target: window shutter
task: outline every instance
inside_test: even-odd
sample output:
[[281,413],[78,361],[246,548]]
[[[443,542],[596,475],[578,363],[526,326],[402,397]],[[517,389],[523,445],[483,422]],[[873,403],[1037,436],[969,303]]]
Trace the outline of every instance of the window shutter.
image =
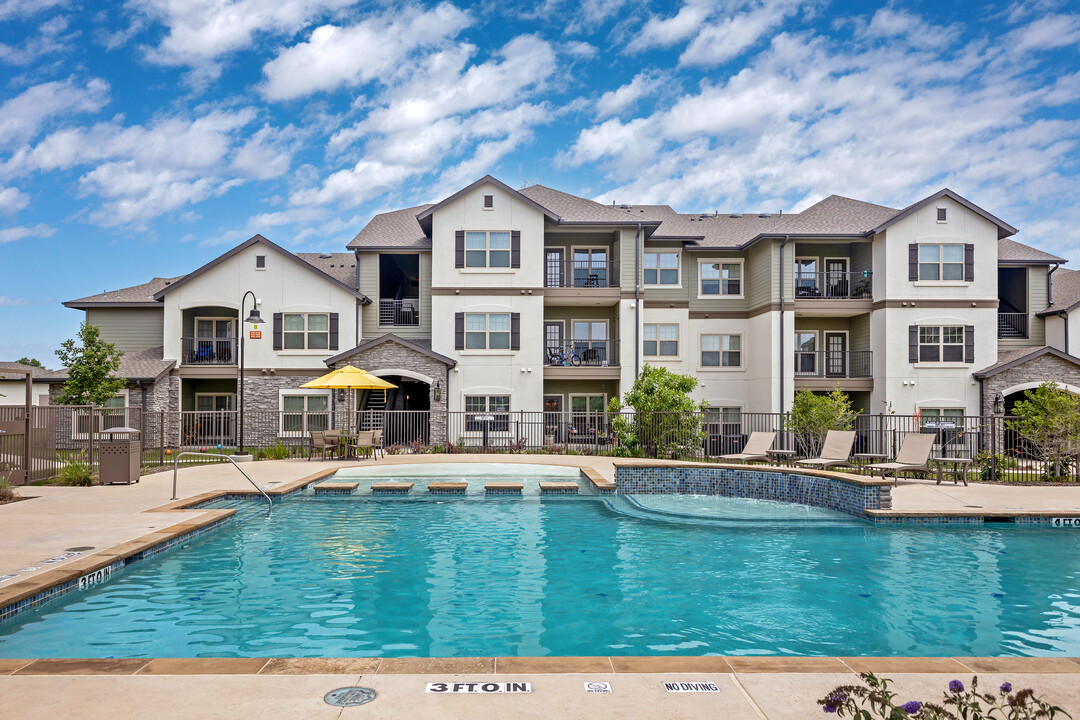
[[974,352],[974,339],[975,331],[974,326],[969,325],[965,327],[965,363],[975,363]]
[[909,281],[918,281],[918,244],[909,244]]
[[465,232],[460,230],[455,232],[455,242],[456,246],[455,255],[455,268],[463,268],[465,265]]
[[965,244],[964,249],[964,277],[966,282],[973,282],[974,278],[974,244]]
[[520,268],[520,252],[521,236],[520,231],[511,231],[511,268]]
[[511,313],[511,350],[516,351],[520,350],[520,313]]
[[329,350],[338,350],[339,342],[339,317],[338,313],[330,313],[329,320]]
[[465,345],[465,328],[464,313],[459,312],[455,314],[455,350],[463,350]]
[[282,350],[282,313],[274,313],[273,318],[273,348],[276,352]]
[[917,363],[919,359],[919,330],[917,325],[911,325],[909,328],[909,363]]

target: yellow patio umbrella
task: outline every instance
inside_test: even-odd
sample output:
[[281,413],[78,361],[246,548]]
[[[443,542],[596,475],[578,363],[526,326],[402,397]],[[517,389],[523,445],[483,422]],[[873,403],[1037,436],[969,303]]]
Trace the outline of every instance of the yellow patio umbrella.
[[[384,393],[388,389],[395,389],[397,386],[376,376],[362,369],[348,365],[332,371],[325,375],[302,385],[301,388],[318,389],[345,389],[349,390],[372,389],[382,389]],[[351,428],[351,393],[347,396],[349,400],[349,407],[347,412],[350,419],[348,424]]]

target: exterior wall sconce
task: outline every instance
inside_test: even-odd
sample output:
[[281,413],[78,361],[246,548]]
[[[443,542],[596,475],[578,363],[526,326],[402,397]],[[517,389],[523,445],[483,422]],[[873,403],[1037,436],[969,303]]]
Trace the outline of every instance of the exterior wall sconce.
[[999,391],[995,397],[993,403],[993,413],[999,415],[1004,414],[1005,408],[1005,403],[1003,395]]
[[438,380],[436,380],[433,389],[433,396],[434,402],[438,403],[441,402],[442,395],[442,391],[440,383]]

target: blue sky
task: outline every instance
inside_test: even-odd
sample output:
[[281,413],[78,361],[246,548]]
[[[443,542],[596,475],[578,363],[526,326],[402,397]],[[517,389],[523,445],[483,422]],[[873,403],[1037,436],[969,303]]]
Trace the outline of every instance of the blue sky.
[[190,271],[257,232],[295,251],[339,251],[375,212],[436,200],[489,172],[513,186],[536,182],[604,201],[671,204],[681,211],[796,211],[833,192],[900,208],[947,185],[1022,230],[1016,239],[1060,254],[1080,269],[1080,12],[1069,2],[795,2],[791,0],[698,0],[680,3],[638,3],[621,0],[552,0],[542,3],[361,3],[348,0],[128,0],[109,4],[74,0],[0,0],[0,361],[31,354],[55,368],[54,348],[75,332],[83,314],[60,307],[61,301]]

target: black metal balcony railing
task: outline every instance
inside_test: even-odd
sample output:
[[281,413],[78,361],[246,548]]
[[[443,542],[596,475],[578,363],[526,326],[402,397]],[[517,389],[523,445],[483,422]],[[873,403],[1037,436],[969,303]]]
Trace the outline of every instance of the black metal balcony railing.
[[557,260],[548,258],[545,269],[545,287],[564,288],[613,288],[619,286],[618,260],[612,260],[605,261],[599,260]]
[[794,374],[796,378],[872,378],[872,351],[796,351],[794,359],[795,363]]
[[794,277],[795,285],[795,298],[800,299],[872,299],[872,275],[871,271],[852,272],[826,271],[828,272],[796,272]]
[[1021,339],[1028,338],[1028,313],[998,313],[998,339]]
[[420,302],[419,298],[407,298],[399,300],[389,299],[379,299],[379,326],[418,326],[420,321],[419,306]]
[[575,339],[567,341],[562,345],[546,345],[544,364],[548,366],[564,366],[568,367],[589,366],[619,366],[618,350],[619,346],[619,340],[583,340]]
[[199,338],[183,337],[182,341],[181,360],[182,364],[195,365],[234,365],[238,363],[237,338]]

